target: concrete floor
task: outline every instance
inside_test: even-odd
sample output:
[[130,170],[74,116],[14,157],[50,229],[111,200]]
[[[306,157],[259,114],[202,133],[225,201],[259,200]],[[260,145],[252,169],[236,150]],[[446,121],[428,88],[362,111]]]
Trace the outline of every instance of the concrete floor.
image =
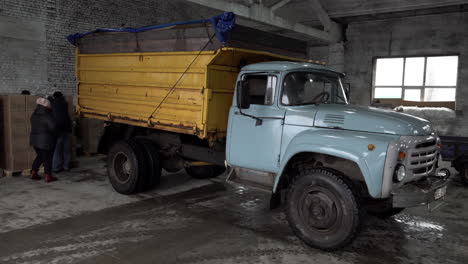
[[183,173],[165,175],[159,188],[151,192],[134,196],[122,196],[113,191],[105,176],[104,163],[99,158],[83,159],[81,170],[59,174],[60,181],[53,183],[33,182],[26,178],[0,178],[0,263],[258,263],[464,263],[468,263],[468,188],[461,186],[455,176],[450,186],[446,203],[434,212],[429,212],[424,208],[413,208],[387,220],[368,217],[358,238],[349,246],[338,252],[328,253],[306,247],[290,232],[281,208],[272,211],[268,210],[268,196],[264,193],[242,188],[224,185],[221,180],[193,180]]

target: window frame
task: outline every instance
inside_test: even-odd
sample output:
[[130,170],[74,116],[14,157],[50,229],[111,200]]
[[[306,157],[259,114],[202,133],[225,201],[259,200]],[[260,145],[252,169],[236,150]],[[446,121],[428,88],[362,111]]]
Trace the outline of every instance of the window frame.
[[[455,89],[455,97],[453,101],[442,101],[449,103],[456,103],[457,99],[459,83],[460,61],[460,54],[456,53],[452,53],[448,54],[425,54],[421,55],[391,56],[380,56],[374,57],[373,61],[373,65],[371,93],[371,102],[374,102],[376,100],[400,100],[405,101],[405,90],[420,90],[420,101],[412,101],[410,102],[423,103],[430,103],[436,101],[425,101],[425,90],[428,88]],[[447,57],[450,56],[457,56],[457,65],[456,86],[426,86],[427,61],[429,57]],[[389,85],[376,85],[377,59],[391,59],[402,58],[403,62],[401,86]],[[406,58],[424,58],[423,81],[422,85],[404,85],[406,70]],[[375,98],[375,88],[402,88],[401,98]]]
[[267,83],[266,81],[267,87],[265,88],[265,92],[264,101],[266,98],[268,89],[268,83],[269,77],[272,77],[276,79],[275,83],[272,86],[272,96],[271,103],[269,104],[252,104],[250,105],[263,106],[270,106],[275,105],[275,101],[277,97],[276,94],[278,83],[279,77],[276,73],[270,72],[254,72],[250,73],[249,72],[242,74],[242,75],[240,79],[241,81],[245,81],[246,77],[251,76],[267,76]]

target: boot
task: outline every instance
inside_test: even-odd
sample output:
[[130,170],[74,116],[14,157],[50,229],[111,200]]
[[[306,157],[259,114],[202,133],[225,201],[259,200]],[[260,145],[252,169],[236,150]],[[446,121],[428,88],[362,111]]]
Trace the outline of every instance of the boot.
[[41,180],[41,178],[38,174],[38,171],[36,170],[31,170],[31,179],[34,180]]
[[45,173],[44,176],[45,174],[45,182],[47,183],[52,182],[57,180],[57,178],[53,176],[52,175],[52,174]]

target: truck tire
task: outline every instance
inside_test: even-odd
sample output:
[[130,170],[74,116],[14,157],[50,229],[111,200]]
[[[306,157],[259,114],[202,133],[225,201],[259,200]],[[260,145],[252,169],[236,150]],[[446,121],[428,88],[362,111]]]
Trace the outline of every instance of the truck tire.
[[310,246],[329,251],[338,249],[350,243],[355,237],[359,229],[361,219],[360,209],[357,201],[350,187],[337,175],[331,172],[323,170],[306,170],[289,186],[288,191],[286,205],[286,215],[290,226],[295,234],[303,241]]
[[147,169],[145,155],[139,146],[134,141],[131,140],[127,141],[121,141],[114,144],[109,151],[107,159],[107,167],[109,179],[114,189],[119,193],[128,195],[138,192],[141,185],[141,181],[144,177]]
[[143,151],[145,155],[146,159],[147,166],[148,172],[143,178],[140,188],[141,191],[147,191],[152,189],[160,183],[161,173],[162,168],[161,167],[158,147],[150,140],[143,138],[137,138],[136,140],[139,146]]
[[460,173],[461,179],[461,180],[463,184],[468,186],[468,164],[465,164],[463,167],[463,168]]
[[192,177],[199,179],[205,179],[212,178],[216,177],[220,175],[225,171],[225,167],[214,165],[206,165],[204,166],[194,166],[186,167],[185,169],[187,173],[188,174]]

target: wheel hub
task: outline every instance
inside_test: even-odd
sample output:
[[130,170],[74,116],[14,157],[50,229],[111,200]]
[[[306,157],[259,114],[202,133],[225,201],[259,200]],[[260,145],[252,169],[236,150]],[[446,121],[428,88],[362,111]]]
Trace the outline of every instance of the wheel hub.
[[116,173],[116,180],[122,184],[126,183],[130,178],[130,177],[132,170],[132,166],[130,161],[127,156],[126,157],[125,153],[120,152],[122,153],[117,153],[114,159],[114,169]]
[[327,194],[323,192],[319,191],[311,191],[306,195],[302,210],[307,222],[313,227],[319,229],[327,229],[333,226],[336,221],[337,217],[337,213],[335,204],[332,198]]
[[131,170],[131,165],[129,161],[128,160],[124,162],[123,165],[123,172],[126,174],[130,174]]

